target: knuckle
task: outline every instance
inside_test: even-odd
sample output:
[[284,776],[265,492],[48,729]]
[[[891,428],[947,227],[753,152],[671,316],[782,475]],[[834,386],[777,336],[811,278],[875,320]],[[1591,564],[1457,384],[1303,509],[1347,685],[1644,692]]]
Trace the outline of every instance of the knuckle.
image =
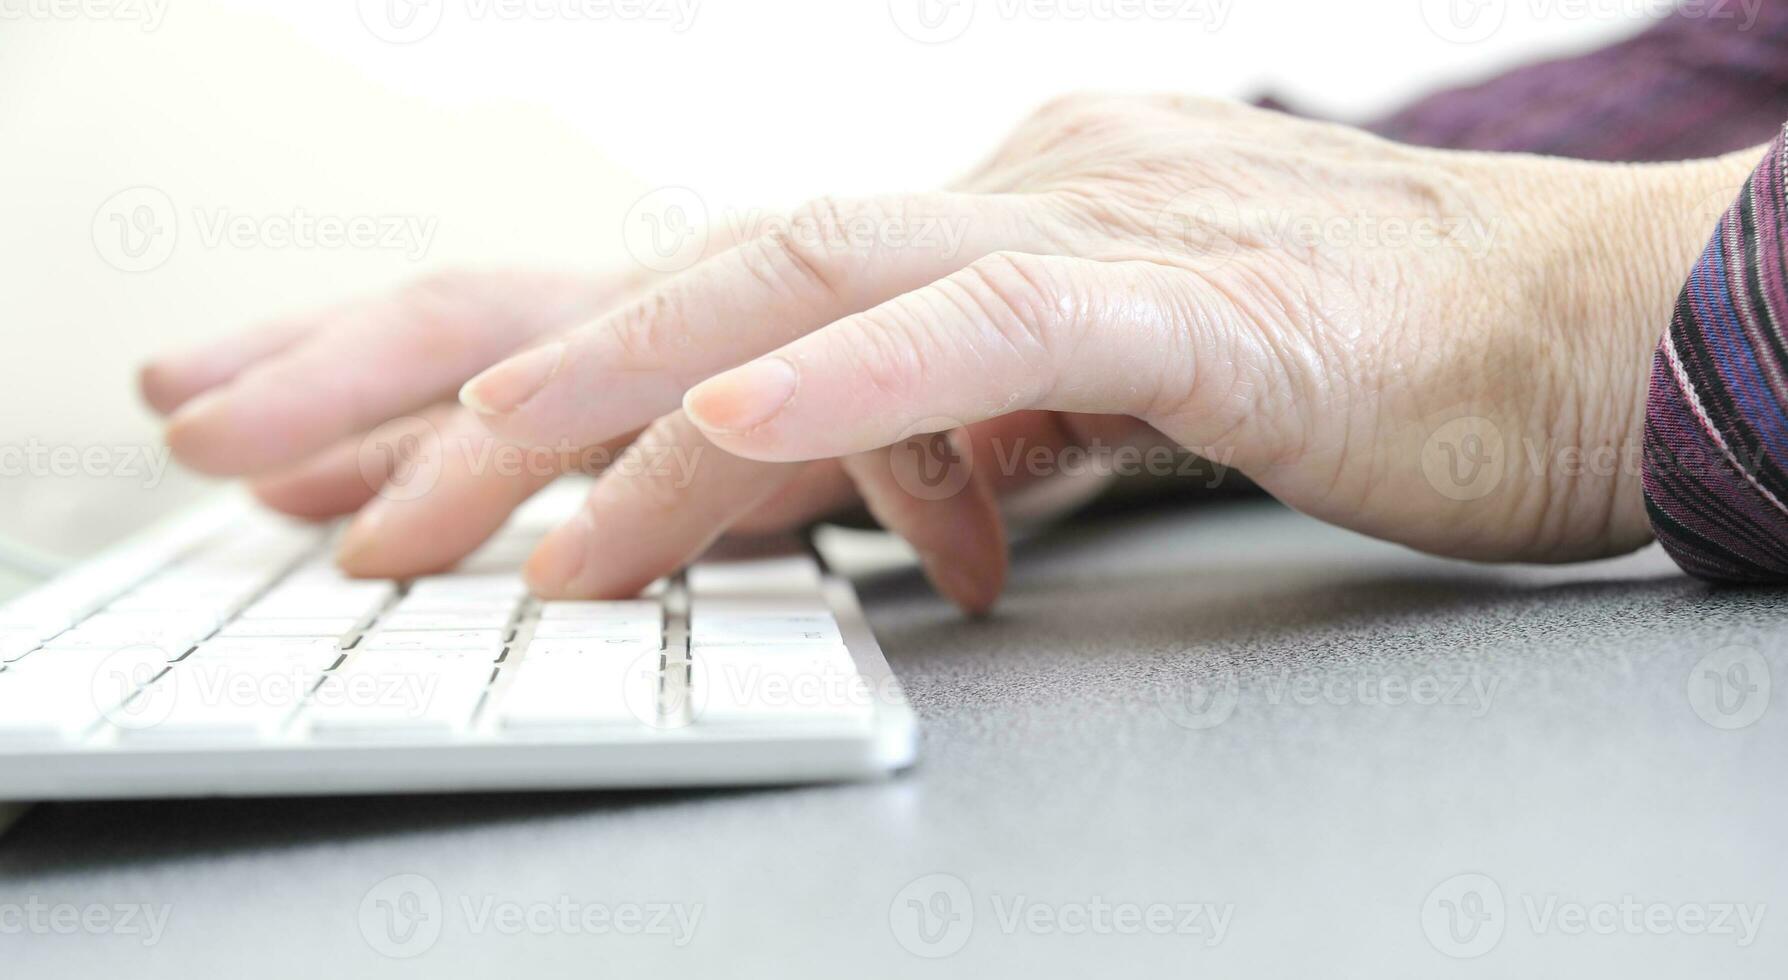
[[1035,111],[1034,118],[1040,121],[1057,122],[1085,117],[1096,113],[1112,100],[1111,96],[1094,91],[1082,90],[1055,96],[1046,102]]
[[1059,319],[1059,292],[1039,258],[1023,253],[995,252],[976,261],[950,279],[974,304],[972,316],[1015,339],[1022,339],[1035,346],[1042,346],[1047,328]]
[[919,308],[922,302],[914,293],[860,315],[857,322],[858,328],[850,355],[860,369],[860,377],[876,394],[892,398],[900,398],[917,389],[922,383],[926,363],[938,340],[925,325],[928,319]]
[[853,222],[873,220],[862,206],[828,195],[809,200],[792,211],[786,225],[774,229],[760,240],[772,274],[784,282],[835,300],[844,294],[846,274],[840,259],[847,248],[841,248],[838,243],[848,243]]
[[673,284],[650,291],[592,328],[610,346],[618,368],[624,370],[654,369],[662,365],[671,340],[672,324],[676,322],[684,304]]
[[645,429],[637,440],[603,479],[614,481],[631,506],[648,518],[672,519],[678,516],[687,499],[686,486],[657,462],[656,457],[676,446],[687,444],[689,435],[676,416],[661,417]]

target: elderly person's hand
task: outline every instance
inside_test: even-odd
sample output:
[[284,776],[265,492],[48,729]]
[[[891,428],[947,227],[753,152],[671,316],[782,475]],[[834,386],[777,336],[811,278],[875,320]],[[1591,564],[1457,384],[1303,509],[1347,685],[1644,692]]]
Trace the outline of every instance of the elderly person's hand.
[[[1349,129],[1227,104],[1192,100],[1079,97],[1045,107],[987,165],[950,192],[853,201],[822,199],[798,211],[785,231],[740,243],[566,334],[496,365],[466,385],[461,398],[502,438],[561,449],[631,444],[577,518],[545,539],[528,567],[533,586],[547,595],[621,595],[686,561],[729,526],[769,526],[839,506],[854,484],[875,515],[915,544],[936,584],[967,608],[985,608],[998,592],[1006,561],[996,496],[1026,481],[1013,459],[1160,433],[1189,450],[1236,467],[1284,502],[1324,519],[1432,552],[1489,560],[1572,560],[1626,551],[1648,540],[1637,458],[1650,356],[1687,269],[1756,156],[1639,167],[1408,148]],[[486,331],[454,332],[429,386],[379,387],[380,365],[410,353],[364,338],[270,360],[176,417],[172,440],[182,459],[231,473],[283,462],[407,410],[491,349],[528,342],[564,310],[538,317],[487,314]],[[357,525],[346,544],[350,568],[395,575],[410,538],[465,516],[426,498]],[[336,377],[346,369],[366,378],[338,407],[265,402],[262,386]],[[960,247],[826,230],[920,228],[928,222],[962,230]],[[488,508],[431,559],[445,560],[491,527]],[[935,481],[928,463],[963,460]],[[491,496],[509,507],[532,485]],[[693,460],[687,473],[652,461]]]

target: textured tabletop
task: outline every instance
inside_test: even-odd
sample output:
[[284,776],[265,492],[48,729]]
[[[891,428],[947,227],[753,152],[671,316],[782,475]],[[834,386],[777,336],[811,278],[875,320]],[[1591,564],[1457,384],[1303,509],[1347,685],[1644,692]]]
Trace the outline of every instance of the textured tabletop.
[[859,583],[871,619],[923,722],[921,765],[888,783],[739,791],[51,805],[34,808],[0,843],[0,943],[7,976],[81,976],[128,968],[133,977],[414,975],[420,977],[799,976],[1557,977],[1779,977],[1788,961],[1788,712],[1771,707],[1771,678],[1788,679],[1788,618],[1775,592],[1714,590],[1680,576],[1656,549],[1607,563],[1559,568],[1482,567],[1419,557],[1258,503],[1084,525],[1025,544],[998,616],[965,623],[903,571]]

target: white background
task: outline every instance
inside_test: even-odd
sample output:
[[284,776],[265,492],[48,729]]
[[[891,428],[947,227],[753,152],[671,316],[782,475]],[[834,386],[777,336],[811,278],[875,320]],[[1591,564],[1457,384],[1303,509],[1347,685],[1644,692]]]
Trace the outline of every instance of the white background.
[[[0,444],[154,445],[156,424],[134,397],[134,366],[151,353],[236,329],[257,319],[379,289],[438,267],[519,262],[595,268],[626,262],[621,218],[638,197],[664,184],[694,187],[712,212],[791,205],[809,196],[931,188],[979,161],[1026,111],[1053,94],[1079,89],[1187,91],[1247,99],[1268,90],[1309,111],[1360,120],[1440,85],[1474,80],[1509,64],[1584,49],[1637,30],[1662,4],[1640,0],[1162,0],[1152,7],[1114,0],[666,0],[642,10],[589,0],[0,0],[0,330]],[[0,533],[75,553],[193,492],[195,481],[171,478],[150,493],[135,479],[0,478]],[[205,223],[227,216],[287,218],[296,215],[409,219],[433,224],[424,254],[369,248],[207,244]],[[176,215],[165,261],[151,271],[125,272],[107,263],[114,194],[143,185],[166,197]],[[925,44],[902,32],[926,1],[952,38]],[[1466,37],[1437,20],[1451,3],[1483,6]],[[400,45],[392,14],[432,31]]]

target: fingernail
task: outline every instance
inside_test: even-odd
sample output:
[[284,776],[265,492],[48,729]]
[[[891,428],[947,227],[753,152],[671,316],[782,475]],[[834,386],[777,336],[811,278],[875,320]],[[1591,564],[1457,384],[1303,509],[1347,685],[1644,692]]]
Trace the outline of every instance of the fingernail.
[[553,343],[521,353],[494,366],[473,378],[462,387],[459,397],[462,403],[481,415],[498,415],[512,412],[540,391],[554,375],[562,361],[565,348],[564,343]]
[[716,432],[731,433],[741,432],[760,426],[778,414],[793,397],[797,384],[797,374],[793,365],[781,357],[769,357],[755,361],[706,381],[692,389],[685,400],[685,413],[701,428]]
[[536,592],[551,595],[566,595],[583,570],[594,525],[587,513],[579,512],[572,520],[551,532],[542,540],[527,563],[527,579]]
[[376,548],[378,533],[390,510],[390,501],[378,497],[363,507],[347,528],[336,548],[336,561],[339,566],[347,567],[369,554]]
[[179,407],[168,419],[167,426],[170,430],[190,427],[194,423],[224,403],[227,396],[227,390],[219,388],[199,395]]

